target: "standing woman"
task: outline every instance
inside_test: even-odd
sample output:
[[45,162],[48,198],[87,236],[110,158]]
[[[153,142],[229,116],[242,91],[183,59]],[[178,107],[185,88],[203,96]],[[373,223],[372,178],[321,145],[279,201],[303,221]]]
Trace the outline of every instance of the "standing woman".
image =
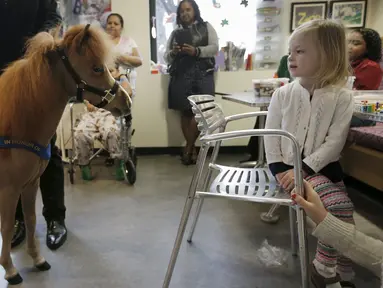
[[184,0],[179,3],[177,10],[177,27],[172,33],[169,38],[165,55],[165,59],[169,65],[169,69],[170,79],[168,97],[169,109],[173,109],[181,112],[181,127],[186,141],[186,145],[182,157],[182,163],[185,165],[195,164],[197,156],[195,145],[199,133],[195,119],[189,103],[187,97],[194,94],[204,94],[215,95],[214,75],[215,57],[218,51],[218,38],[216,32],[210,23],[204,21],[201,17],[199,8],[197,4],[194,0]]
[[142,65],[142,59],[139,52],[138,47],[135,41],[130,37],[125,37],[121,35],[122,31],[124,27],[124,22],[123,18],[120,14],[116,13],[112,13],[107,17],[106,26],[106,31],[112,38],[115,45],[115,50],[121,55],[116,59],[122,71],[119,71],[123,74],[126,74],[126,70],[130,68],[130,84],[133,91],[133,97],[135,94],[136,82],[137,74],[134,68],[136,68]]

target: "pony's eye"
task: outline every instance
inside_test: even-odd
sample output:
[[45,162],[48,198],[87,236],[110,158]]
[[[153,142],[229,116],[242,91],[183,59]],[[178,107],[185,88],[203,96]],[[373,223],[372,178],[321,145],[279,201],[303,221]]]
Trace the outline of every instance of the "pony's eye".
[[100,67],[94,66],[93,69],[94,72],[99,73],[103,73],[104,72],[104,68],[102,67]]

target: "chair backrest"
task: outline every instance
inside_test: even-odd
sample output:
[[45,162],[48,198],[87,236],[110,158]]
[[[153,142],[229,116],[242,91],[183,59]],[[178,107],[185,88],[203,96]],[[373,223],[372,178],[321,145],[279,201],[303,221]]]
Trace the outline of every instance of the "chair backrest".
[[199,131],[201,132],[201,136],[212,133],[220,127],[225,125],[225,116],[223,112],[221,107],[214,101],[215,97],[211,95],[194,95],[187,97],[192,107],[192,110],[195,115],[195,117]]

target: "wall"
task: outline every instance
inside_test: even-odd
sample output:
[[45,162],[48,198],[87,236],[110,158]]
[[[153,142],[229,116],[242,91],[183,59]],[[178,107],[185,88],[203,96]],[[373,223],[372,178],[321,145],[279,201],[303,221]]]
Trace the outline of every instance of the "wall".
[[[125,33],[135,39],[144,58],[144,65],[138,69],[137,92],[133,110],[135,134],[133,140],[134,144],[138,147],[171,147],[183,145],[182,135],[179,126],[179,121],[178,116],[175,112],[167,110],[167,88],[168,78],[164,75],[152,75],[149,68],[150,52],[149,13],[149,0],[143,0],[137,1],[131,0],[112,0],[112,10],[119,13],[124,17],[126,24]],[[275,70],[260,70],[258,71],[222,72],[217,73],[216,78],[216,91],[223,92],[229,92],[242,91],[246,89],[251,89],[251,80],[255,78],[270,78],[273,74]],[[367,20],[367,26],[373,28],[376,26],[378,31],[383,32],[383,20],[379,19],[378,15],[382,15],[383,9],[383,0],[369,0],[369,6]],[[221,103],[226,114],[232,114],[253,111],[252,108],[237,104],[224,101],[217,95],[217,101]],[[286,37],[285,46],[287,52],[287,40],[289,35],[290,11],[291,2],[307,2],[307,0],[298,1],[285,0],[283,14],[283,33]],[[245,129],[252,128],[255,122],[251,120],[242,120],[244,121],[230,125],[229,129]],[[246,145],[248,139],[237,139],[226,143],[226,145]]]
[[369,0],[369,5],[367,15],[367,27],[369,27],[375,29],[382,37],[383,35],[383,16],[382,18],[383,12],[383,1],[381,0]]

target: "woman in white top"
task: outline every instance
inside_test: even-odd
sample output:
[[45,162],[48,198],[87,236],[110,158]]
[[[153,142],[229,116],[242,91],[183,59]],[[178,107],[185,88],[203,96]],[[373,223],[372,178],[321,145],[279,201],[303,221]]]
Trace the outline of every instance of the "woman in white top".
[[[302,165],[304,177],[313,186],[327,209],[331,214],[345,222],[353,223],[353,205],[347,194],[343,181],[342,169],[338,161],[346,140],[353,112],[354,101],[351,92],[343,88],[349,72],[348,56],[346,52],[346,37],[343,25],[329,20],[314,20],[306,23],[298,27],[293,33],[289,41],[289,69],[291,76],[299,79],[276,90],[271,99],[266,122],[266,129],[281,129],[292,133],[297,139],[303,160]],[[325,242],[318,241],[317,250],[314,261],[311,267],[312,273],[311,279],[315,288],[330,288],[355,287],[351,281],[354,275],[351,261],[339,254],[336,249]],[[281,186],[290,192],[294,185],[293,156],[292,145],[288,139],[266,136],[264,140],[267,160],[271,171]]]
[[124,27],[124,22],[123,18],[120,14],[116,13],[112,13],[107,17],[106,26],[106,31],[112,38],[115,45],[116,50],[120,55],[117,59],[120,69],[125,71],[119,71],[125,75],[127,69],[130,69],[130,83],[133,91],[133,95],[135,95],[136,81],[137,74],[134,68],[136,68],[142,65],[142,59],[139,52],[138,47],[135,41],[130,37],[126,37],[121,35],[122,31]]

